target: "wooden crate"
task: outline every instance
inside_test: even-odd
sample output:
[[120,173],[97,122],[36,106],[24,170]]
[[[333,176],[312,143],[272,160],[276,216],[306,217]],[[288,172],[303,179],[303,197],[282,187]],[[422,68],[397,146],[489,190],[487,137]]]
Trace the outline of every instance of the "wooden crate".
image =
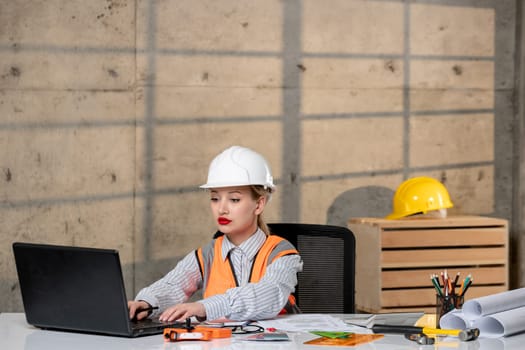
[[354,218],[349,221],[349,227],[356,237],[356,310],[375,313],[387,312],[416,311],[435,312],[436,294],[430,280],[430,275],[445,270],[453,276],[459,271],[463,279],[468,273],[472,274],[474,281],[465,296],[465,300],[508,290],[508,224],[506,220],[494,218],[474,216],[457,216],[444,219],[417,218],[398,220],[390,220],[374,218]]

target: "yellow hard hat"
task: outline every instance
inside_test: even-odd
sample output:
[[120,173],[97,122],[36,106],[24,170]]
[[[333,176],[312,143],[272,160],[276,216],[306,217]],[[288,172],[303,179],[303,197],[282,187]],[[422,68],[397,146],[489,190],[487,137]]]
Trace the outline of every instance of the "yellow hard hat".
[[396,191],[393,198],[393,212],[385,218],[390,219],[396,219],[420,213],[426,214],[429,211],[450,208],[454,206],[450,199],[448,191],[442,183],[435,179],[428,177],[414,177],[403,182]]

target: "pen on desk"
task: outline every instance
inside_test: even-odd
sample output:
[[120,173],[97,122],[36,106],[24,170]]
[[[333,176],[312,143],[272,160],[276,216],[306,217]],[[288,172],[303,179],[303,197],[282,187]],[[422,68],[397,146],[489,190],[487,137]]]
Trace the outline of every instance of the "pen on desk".
[[151,311],[156,310],[160,308],[157,306],[149,306],[151,307],[142,308],[138,308],[136,311],[136,313],[145,312],[143,311],[149,312],[153,312]]
[[133,321],[137,321],[137,315],[142,312],[148,312],[148,317],[152,312],[152,311],[157,309],[160,307],[156,306],[148,306],[150,307],[142,308],[137,308],[135,311],[134,316],[130,319]]
[[473,281],[473,279],[471,278],[463,289],[460,295],[460,296],[464,296],[464,295],[466,292],[468,288],[469,288]]
[[471,279],[471,275],[469,274],[464,280],[462,285],[461,288],[459,295],[463,295],[467,285],[469,284]]
[[436,275],[431,275],[431,280],[433,285],[437,292],[440,296],[443,296],[443,294],[440,287],[438,279]]
[[470,281],[472,277],[471,274],[468,274],[466,278],[464,284],[465,282],[465,285]]
[[458,271],[454,280],[454,287],[456,287],[459,280],[460,274],[460,272]]

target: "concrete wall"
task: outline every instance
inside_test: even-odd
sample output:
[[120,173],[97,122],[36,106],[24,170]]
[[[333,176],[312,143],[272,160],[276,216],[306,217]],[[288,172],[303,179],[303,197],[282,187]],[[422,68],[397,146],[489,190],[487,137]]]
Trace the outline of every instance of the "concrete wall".
[[[383,216],[389,212],[392,193],[402,180],[412,176],[429,175],[444,181],[455,204],[452,214],[481,214],[515,220],[516,199],[512,184],[518,175],[515,126],[516,0],[405,1],[317,0],[129,0],[53,0],[1,1],[0,6],[0,295],[0,311],[21,311],[22,307],[10,245],[16,240],[120,249],[129,296],[163,274],[185,254],[207,241],[214,231],[206,194],[197,188],[205,181],[208,163],[221,150],[234,143],[252,147],[268,158],[279,188],[265,214],[267,221],[288,221],[345,225],[350,216]],[[512,232],[513,242],[521,238],[521,232]]]

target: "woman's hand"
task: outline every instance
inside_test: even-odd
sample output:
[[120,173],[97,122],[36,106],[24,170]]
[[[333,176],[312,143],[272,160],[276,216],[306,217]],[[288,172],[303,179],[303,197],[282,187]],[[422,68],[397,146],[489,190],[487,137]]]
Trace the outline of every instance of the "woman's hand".
[[167,309],[160,315],[159,320],[164,322],[166,321],[171,322],[177,320],[184,320],[193,316],[194,316],[200,319],[205,319],[206,315],[206,311],[204,305],[198,302],[194,302],[192,303],[184,303],[178,304]]
[[[128,301],[129,316],[130,320],[134,319],[139,320],[146,318],[150,313],[149,309],[150,311],[151,306],[150,304],[144,301]],[[143,310],[145,311],[140,311]]]

